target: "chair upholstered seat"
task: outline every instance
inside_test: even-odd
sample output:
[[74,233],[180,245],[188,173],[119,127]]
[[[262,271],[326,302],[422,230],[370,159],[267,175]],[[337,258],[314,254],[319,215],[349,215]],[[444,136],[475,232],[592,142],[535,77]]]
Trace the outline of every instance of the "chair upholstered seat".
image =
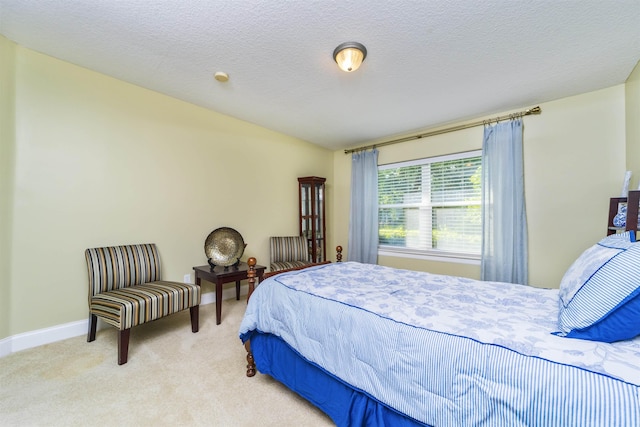
[[124,288],[98,294],[91,299],[90,306],[90,311],[120,330],[128,329],[134,326],[161,318],[199,304],[200,291],[196,285],[162,281],[157,281]]
[[275,262],[270,264],[270,270],[272,271],[276,271],[294,268],[298,268],[306,266],[310,264],[309,262],[301,261],[287,261],[283,262]]
[[270,271],[276,271],[298,267],[302,267],[311,264],[309,257],[309,249],[307,245],[307,239],[303,236],[280,236],[276,237],[270,237]]
[[160,259],[155,244],[137,244],[119,246],[92,248],[85,250],[89,279],[89,328],[87,341],[95,341],[97,317],[119,329],[118,342],[118,364],[127,363],[129,334],[132,327],[158,319],[186,309],[190,310],[192,332],[197,332],[199,328],[199,306],[201,298],[201,289],[196,285],[162,280]]

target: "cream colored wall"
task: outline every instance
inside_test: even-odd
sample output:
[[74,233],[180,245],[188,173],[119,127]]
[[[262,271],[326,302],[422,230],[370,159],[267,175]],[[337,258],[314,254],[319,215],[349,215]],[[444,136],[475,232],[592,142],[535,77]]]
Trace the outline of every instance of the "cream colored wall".
[[[16,50],[16,146],[14,222],[10,282],[11,300],[10,335],[87,318],[87,284],[84,251],[87,247],[134,243],[153,242],[157,244],[164,264],[164,278],[179,281],[197,265],[206,264],[203,248],[205,237],[216,227],[229,226],[238,230],[248,244],[243,259],[253,255],[263,264],[268,262],[268,236],[297,233],[297,177],[311,175],[327,177],[327,194],[332,196],[333,153],[317,146],[156,93],[49,57],[19,46]],[[212,291],[210,283],[203,291]]]
[[[625,121],[624,84],[610,88],[542,104],[542,115],[524,118],[524,156],[526,201],[528,221],[530,284],[543,287],[557,287],[566,269],[579,254],[605,234],[608,205],[608,199],[619,192],[625,168]],[[379,148],[379,164],[481,148],[483,128],[478,127],[465,130]],[[336,186],[334,205],[336,240],[342,241],[347,252],[349,202],[350,156],[341,152],[334,152],[334,179]],[[479,266],[381,256],[378,263],[389,266],[479,278]],[[504,112],[491,116],[502,115],[510,112]]]
[[632,189],[639,189],[640,179],[640,60],[628,78],[625,85],[626,141],[626,169],[632,171]]
[[536,119],[526,120],[525,129],[525,169],[527,213],[529,222],[530,282],[539,286],[557,287],[566,269],[584,250],[605,236],[609,198],[620,193],[625,169],[625,147],[624,84],[614,87],[542,104],[543,114]]
[[15,98],[14,89],[14,60],[15,44],[0,35],[0,339],[8,336],[10,332],[11,290],[10,284],[11,252],[11,232],[12,224],[11,213],[12,207],[13,157],[15,139],[14,134],[14,102]]

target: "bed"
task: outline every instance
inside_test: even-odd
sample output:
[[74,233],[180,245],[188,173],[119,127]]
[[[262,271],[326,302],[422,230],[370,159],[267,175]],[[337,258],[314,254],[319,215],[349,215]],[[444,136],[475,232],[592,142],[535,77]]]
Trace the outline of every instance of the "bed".
[[[627,232],[625,236],[610,236],[585,252],[566,273],[559,289],[545,289],[404,270],[352,262],[324,264],[267,277],[252,293],[238,334],[248,350],[248,376],[257,371],[271,376],[325,411],[338,426],[370,425],[375,426],[640,426],[640,323],[640,300],[637,279],[640,275],[640,246]],[[632,320],[626,323],[619,318],[605,328],[602,324],[617,316],[617,309]],[[606,314],[588,326],[590,316]],[[617,300],[609,294],[626,295]],[[603,298],[602,285],[608,290]]]

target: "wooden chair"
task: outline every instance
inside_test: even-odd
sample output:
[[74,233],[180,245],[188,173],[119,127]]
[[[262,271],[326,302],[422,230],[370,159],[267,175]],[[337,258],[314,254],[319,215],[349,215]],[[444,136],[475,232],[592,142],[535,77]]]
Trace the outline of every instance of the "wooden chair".
[[189,308],[192,332],[199,332],[199,306],[201,298],[200,286],[161,280],[161,265],[155,244],[136,244],[120,246],[92,248],[86,250],[85,255],[88,269],[89,289],[89,326],[87,342],[95,341],[97,317],[119,329],[118,342],[118,365],[127,363],[130,329],[134,326],[155,320]]

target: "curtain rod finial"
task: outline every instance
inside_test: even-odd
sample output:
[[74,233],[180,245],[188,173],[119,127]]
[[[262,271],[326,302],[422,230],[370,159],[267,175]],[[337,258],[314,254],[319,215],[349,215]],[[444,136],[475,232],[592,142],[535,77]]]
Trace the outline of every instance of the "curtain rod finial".
[[525,115],[538,114],[542,113],[541,112],[541,108],[538,106],[537,106],[530,109],[525,112]]

